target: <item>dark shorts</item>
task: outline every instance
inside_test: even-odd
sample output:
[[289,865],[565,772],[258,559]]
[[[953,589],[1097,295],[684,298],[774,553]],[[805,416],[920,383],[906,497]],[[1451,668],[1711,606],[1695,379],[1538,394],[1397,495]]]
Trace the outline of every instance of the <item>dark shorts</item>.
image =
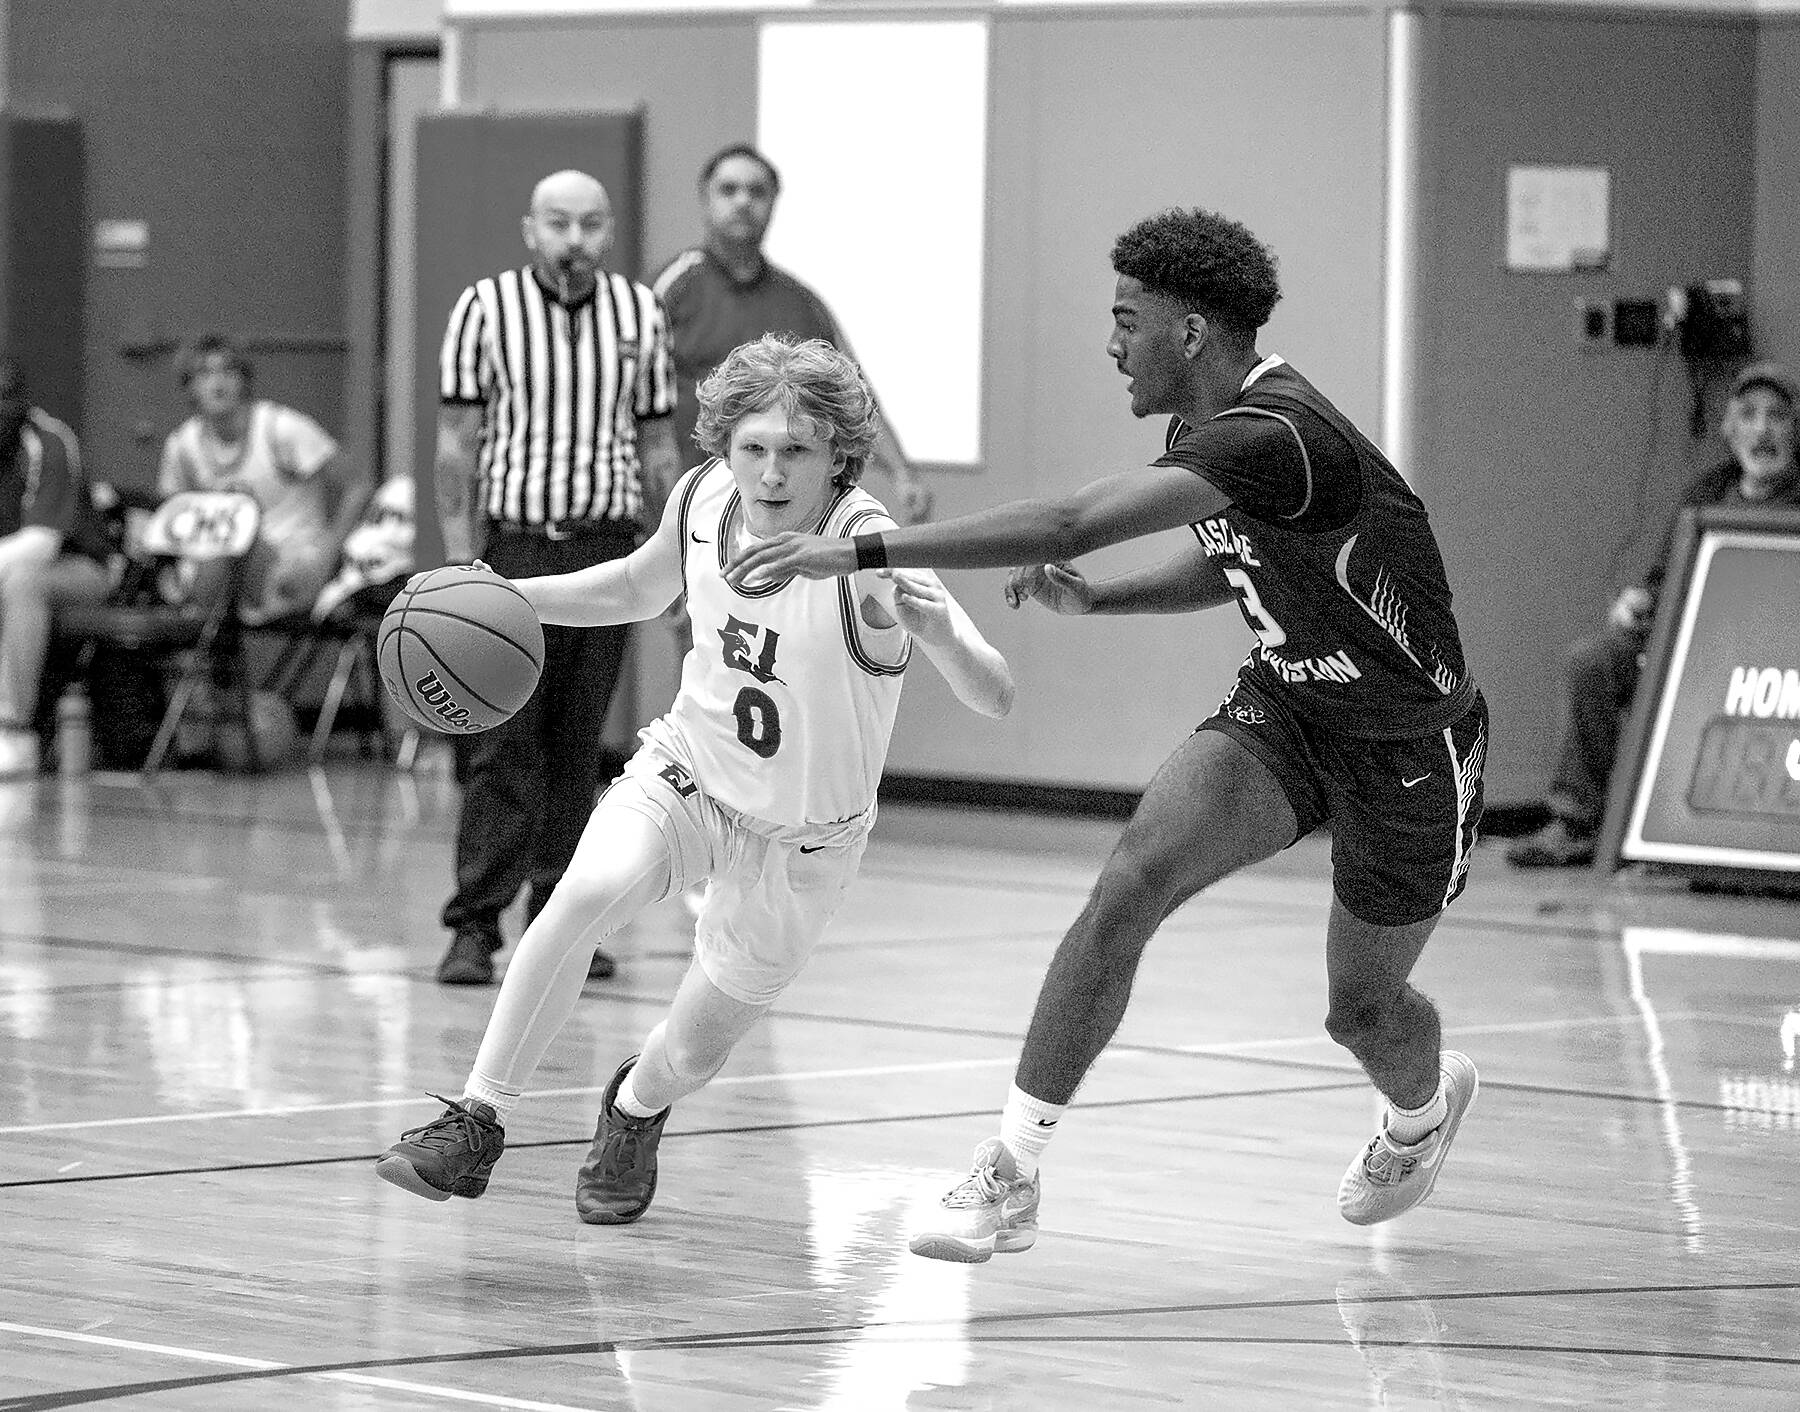
[[1245,746],[1273,772],[1298,819],[1297,840],[1327,821],[1331,822],[1333,883],[1337,898],[1356,917],[1376,925],[1403,926],[1437,915],[1463,891],[1483,803],[1482,771],[1487,741],[1487,707],[1479,692],[1464,716],[1430,735],[1375,741],[1338,734],[1300,716],[1241,678],[1218,711],[1197,729],[1221,731]]

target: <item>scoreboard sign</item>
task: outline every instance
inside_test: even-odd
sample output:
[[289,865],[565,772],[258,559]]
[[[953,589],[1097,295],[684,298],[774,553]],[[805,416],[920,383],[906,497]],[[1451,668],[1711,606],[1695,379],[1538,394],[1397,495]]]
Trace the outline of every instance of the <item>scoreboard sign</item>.
[[1701,873],[1777,875],[1800,884],[1800,512],[1711,509],[1690,511],[1683,521],[1615,772],[1598,858],[1602,868],[1643,861]]

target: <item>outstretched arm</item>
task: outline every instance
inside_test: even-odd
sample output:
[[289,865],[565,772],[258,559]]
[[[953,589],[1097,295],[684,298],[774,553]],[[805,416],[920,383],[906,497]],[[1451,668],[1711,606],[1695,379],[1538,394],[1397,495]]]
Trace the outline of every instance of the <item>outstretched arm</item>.
[[1211,517],[1229,505],[1229,497],[1199,475],[1178,467],[1153,466],[1101,479],[1064,498],[1020,501],[938,523],[906,527],[848,541],[786,533],[758,542],[734,558],[726,575],[735,586],[751,577],[774,578],[796,574],[816,579],[855,571],[861,544],[865,567],[892,566],[986,568],[1069,560],[1098,548]]
[[933,573],[922,570],[892,572],[895,615],[936,666],[961,702],[979,713],[997,719],[1010,713],[1016,687],[1004,657],[988,643],[967,613]]
[[1005,595],[1010,606],[1016,608],[1032,598],[1060,614],[1165,614],[1193,612],[1231,601],[1234,595],[1228,583],[1197,542],[1156,565],[1097,582],[1089,582],[1072,564],[1062,563],[1017,567],[1009,576]]
[[630,555],[564,574],[532,577],[512,581],[546,624],[583,627],[613,625],[650,619],[666,609],[682,590],[679,527],[679,499],[670,494],[657,530]]

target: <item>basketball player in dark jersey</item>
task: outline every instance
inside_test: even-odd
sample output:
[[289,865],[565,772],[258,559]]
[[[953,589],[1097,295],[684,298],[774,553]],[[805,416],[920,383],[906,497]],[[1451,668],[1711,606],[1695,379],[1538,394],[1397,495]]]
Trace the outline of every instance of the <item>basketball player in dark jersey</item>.
[[[786,535],[761,542],[732,565],[730,576],[834,575],[879,565],[969,568],[1015,565],[1006,594],[1066,613],[1190,612],[1235,600],[1257,640],[1224,704],[1160,767],[1046,974],[997,1136],[978,1147],[972,1170],[910,1244],[922,1256],[971,1262],[1030,1247],[1037,1235],[1038,1159],[1078,1085],[1119,1026],[1143,949],[1165,916],[1209,884],[1280,851],[1329,819],[1334,893],[1326,940],[1330,1035],[1354,1054],[1388,1102],[1381,1129],[1355,1157],[1338,1188],[1340,1212],[1357,1225],[1387,1220],[1425,1200],[1479,1084],[1471,1061],[1441,1047],[1438,1012],[1407,978],[1444,908],[1462,891],[1481,805],[1487,710],[1466,669],[1444,569],[1423,505],[1378,450],[1299,373],[1255,342],[1280,294],[1272,255],[1245,227],[1203,210],[1167,210],[1121,235],[1112,253],[1117,279],[1109,353],[1129,382],[1134,416],[1171,416],[1166,452],[1151,467],[1102,479],[1063,498],[1019,502],[951,520],[840,541]],[[1068,561],[1109,544],[1187,524],[1196,543],[1162,564],[1091,584]]]

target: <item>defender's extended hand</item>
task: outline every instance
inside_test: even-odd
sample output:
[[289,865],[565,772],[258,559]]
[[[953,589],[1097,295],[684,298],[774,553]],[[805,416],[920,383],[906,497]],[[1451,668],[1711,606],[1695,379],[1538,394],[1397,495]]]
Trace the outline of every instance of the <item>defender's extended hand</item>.
[[726,568],[725,577],[732,586],[743,588],[751,578],[764,583],[793,576],[821,579],[853,573],[856,568],[856,550],[852,541],[844,538],[815,536],[791,532],[784,532],[752,544],[733,558]]
[[1016,610],[1028,600],[1035,599],[1058,614],[1081,615],[1091,611],[1094,599],[1093,589],[1082,574],[1068,562],[1017,567],[1009,575],[1005,590],[1006,602]]

